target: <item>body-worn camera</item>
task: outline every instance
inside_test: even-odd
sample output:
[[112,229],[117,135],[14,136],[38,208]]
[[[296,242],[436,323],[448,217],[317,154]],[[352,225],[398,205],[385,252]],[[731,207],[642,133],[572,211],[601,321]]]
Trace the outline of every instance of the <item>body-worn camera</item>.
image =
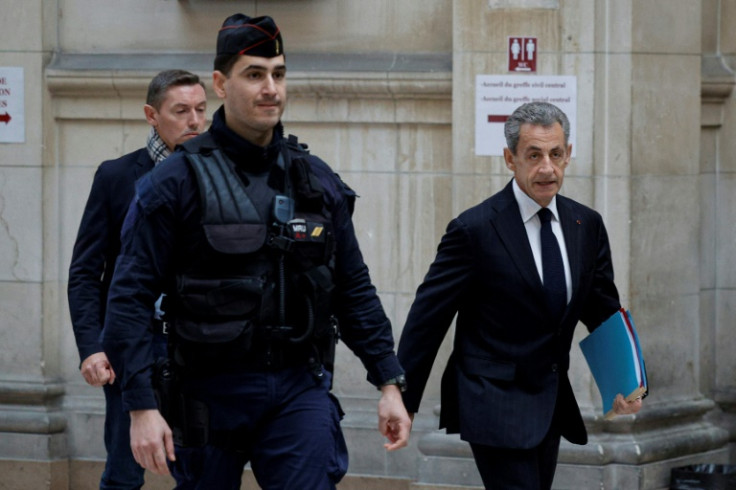
[[273,218],[276,223],[283,225],[290,221],[294,216],[294,200],[288,196],[280,195],[274,196],[272,210]]

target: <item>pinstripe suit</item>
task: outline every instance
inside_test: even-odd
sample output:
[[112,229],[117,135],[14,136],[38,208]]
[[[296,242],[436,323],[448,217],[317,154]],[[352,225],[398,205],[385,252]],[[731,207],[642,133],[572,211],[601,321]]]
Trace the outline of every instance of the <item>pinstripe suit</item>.
[[511,183],[503,190],[451,221],[438,247],[437,255],[417,293],[401,337],[398,354],[406,373],[408,389],[403,396],[409,413],[417,411],[435,356],[455,315],[457,319],[453,350],[442,378],[440,426],[469,442],[499,448],[529,449],[538,446],[550,431],[556,406],[555,428],[571,443],[586,444],[587,434],[567,376],[573,333],[578,320],[592,330],[619,307],[618,293],[614,284],[608,237],[601,217],[597,212],[563,196],[557,195],[557,207],[565,239],[572,280],[571,299],[561,320],[552,320],[545,305],[542,285]]

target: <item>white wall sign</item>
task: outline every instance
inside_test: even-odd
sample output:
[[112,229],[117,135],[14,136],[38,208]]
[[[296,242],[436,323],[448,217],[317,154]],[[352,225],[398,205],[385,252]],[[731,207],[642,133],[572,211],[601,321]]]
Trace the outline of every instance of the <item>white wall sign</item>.
[[25,142],[24,86],[24,71],[22,67],[0,67],[0,143],[21,143]]
[[571,126],[570,143],[573,143],[573,156],[575,156],[576,112],[576,76],[505,75],[476,75],[476,108],[475,155],[502,156],[506,143],[503,131],[505,122],[515,109],[527,102],[538,101],[548,102],[557,106],[567,115]]

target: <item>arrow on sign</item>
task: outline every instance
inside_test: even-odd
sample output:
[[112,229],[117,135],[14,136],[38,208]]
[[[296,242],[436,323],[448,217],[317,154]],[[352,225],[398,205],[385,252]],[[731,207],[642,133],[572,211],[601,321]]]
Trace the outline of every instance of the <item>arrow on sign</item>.
[[0,116],[0,122],[5,122],[6,124],[7,125],[10,121],[12,119],[10,115],[6,112],[5,114],[1,115]]

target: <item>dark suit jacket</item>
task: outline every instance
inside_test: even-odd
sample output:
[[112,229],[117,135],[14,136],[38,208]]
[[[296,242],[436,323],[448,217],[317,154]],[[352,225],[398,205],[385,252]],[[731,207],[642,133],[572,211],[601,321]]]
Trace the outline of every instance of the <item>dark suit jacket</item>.
[[558,422],[564,436],[573,443],[587,443],[587,434],[567,376],[573,331],[580,319],[591,331],[620,306],[614,281],[608,238],[601,216],[597,212],[565,197],[557,195],[557,206],[564,235],[572,275],[572,296],[562,320],[552,321],[543,300],[543,287],[510,182],[501,192],[461,214],[449,224],[438,248],[437,255],[417,293],[400,340],[398,356],[406,372],[408,389],[403,396],[408,412],[417,411],[436,354],[453,318],[457,314],[454,347],[442,379],[440,426],[451,432],[460,432],[462,440],[496,447],[529,448],[537,446],[549,430],[556,404],[562,417]]
[[82,218],[74,248],[69,272],[68,298],[72,323],[81,361],[92,354],[103,350],[98,338],[104,322],[106,299],[117,256],[120,250],[120,230],[134,192],[135,181],[153,167],[154,163],[145,147],[116,159],[103,162],[96,171],[87,203]]

